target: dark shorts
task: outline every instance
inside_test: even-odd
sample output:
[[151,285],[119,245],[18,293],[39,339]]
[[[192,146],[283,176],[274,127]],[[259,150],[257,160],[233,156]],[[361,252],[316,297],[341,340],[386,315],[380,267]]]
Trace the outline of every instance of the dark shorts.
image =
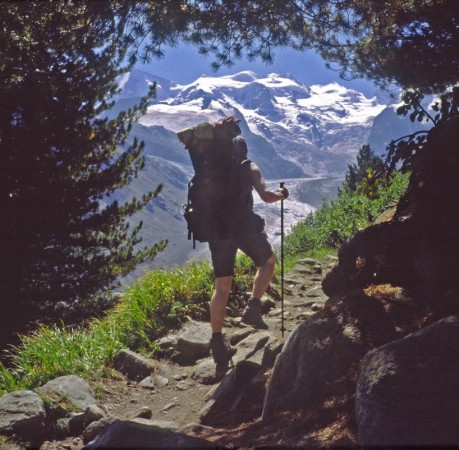
[[209,242],[209,248],[210,248],[215,277],[234,276],[234,267],[237,250],[239,249],[252,259],[257,267],[262,266],[273,254],[272,248],[265,232],[258,232],[240,235],[235,235],[229,238]]

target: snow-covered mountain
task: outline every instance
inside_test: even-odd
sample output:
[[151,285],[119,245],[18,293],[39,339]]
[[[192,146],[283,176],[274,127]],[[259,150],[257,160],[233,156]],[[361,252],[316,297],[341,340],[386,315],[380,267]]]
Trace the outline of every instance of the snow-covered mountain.
[[292,168],[290,164],[285,166],[290,175],[298,176],[302,174],[317,176],[342,175],[361,146],[367,142],[374,118],[384,110],[386,104],[381,102],[381,96],[368,99],[363,94],[336,84],[306,86],[292,76],[273,74],[258,77],[254,72],[246,71],[233,75],[217,77],[202,76],[189,85],[181,85],[135,69],[131,74],[126,74],[120,84],[123,89],[120,97],[124,102],[145,94],[152,83],[157,82],[157,97],[148,109],[147,114],[141,118],[140,124],[146,127],[162,127],[173,132],[204,122],[213,122],[224,116],[233,115],[241,119],[243,134],[248,133],[249,151],[253,149],[257,157],[262,158],[264,153],[270,152],[269,160],[273,161],[273,154],[293,164],[299,171]]

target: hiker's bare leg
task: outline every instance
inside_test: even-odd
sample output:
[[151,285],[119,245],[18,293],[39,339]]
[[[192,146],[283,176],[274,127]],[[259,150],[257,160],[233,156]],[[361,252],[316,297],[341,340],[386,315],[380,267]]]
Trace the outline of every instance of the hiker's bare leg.
[[212,332],[214,333],[222,331],[223,326],[226,312],[226,308],[229,295],[232,285],[233,276],[227,276],[225,277],[219,277],[215,279],[215,288],[211,299],[210,306],[210,317]]
[[263,265],[259,267],[255,276],[253,284],[252,294],[252,298],[261,299],[268,287],[274,272],[275,264],[275,257],[273,254]]

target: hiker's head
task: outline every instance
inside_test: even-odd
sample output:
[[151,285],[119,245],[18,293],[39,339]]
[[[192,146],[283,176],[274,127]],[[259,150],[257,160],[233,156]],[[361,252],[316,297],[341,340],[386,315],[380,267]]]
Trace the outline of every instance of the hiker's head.
[[247,157],[248,149],[247,144],[245,140],[242,136],[238,136],[233,139],[233,150],[236,157],[237,158],[245,158]]
[[231,140],[237,136],[241,135],[241,131],[238,124],[241,121],[231,116],[224,119],[222,119],[215,123],[214,133],[215,139],[226,140]]

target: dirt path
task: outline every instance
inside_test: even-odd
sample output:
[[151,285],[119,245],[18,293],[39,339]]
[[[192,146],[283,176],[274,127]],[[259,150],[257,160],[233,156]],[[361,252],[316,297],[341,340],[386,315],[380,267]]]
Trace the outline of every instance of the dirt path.
[[[117,372],[113,371],[113,376],[102,380],[95,388],[99,405],[109,414],[122,419],[141,417],[174,422],[179,425],[199,423],[199,412],[205,402],[205,398],[212,386],[202,384],[191,377],[196,366],[180,366],[166,360],[157,361],[153,377],[155,387],[151,389],[141,387],[139,383],[128,380]],[[326,298],[321,289],[322,278],[335,262],[335,258],[331,258],[321,263],[309,259],[301,260],[293,270],[286,274],[284,284],[284,335],[282,339],[281,303],[277,301],[275,306],[264,318],[269,327],[268,331],[281,340],[285,340],[294,328],[300,323],[322,308]],[[73,437],[61,441],[45,442],[39,450],[79,450],[84,446],[82,437]],[[228,323],[224,331],[229,337],[241,329],[241,325],[232,325]]]

